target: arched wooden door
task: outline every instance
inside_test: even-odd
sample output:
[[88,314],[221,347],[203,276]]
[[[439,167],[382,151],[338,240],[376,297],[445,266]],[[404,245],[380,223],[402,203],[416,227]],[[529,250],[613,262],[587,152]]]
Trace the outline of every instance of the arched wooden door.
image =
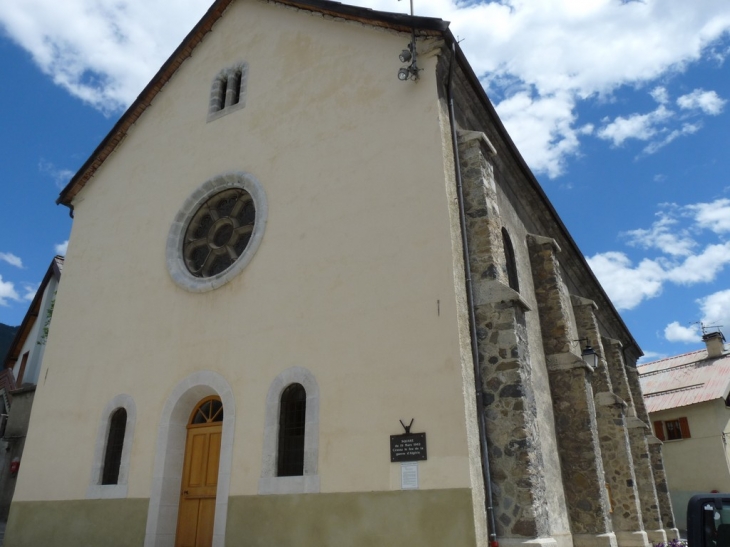
[[214,396],[206,398],[199,402],[189,419],[182,479],[175,547],[212,547],[213,530],[223,417],[223,408],[220,399]]

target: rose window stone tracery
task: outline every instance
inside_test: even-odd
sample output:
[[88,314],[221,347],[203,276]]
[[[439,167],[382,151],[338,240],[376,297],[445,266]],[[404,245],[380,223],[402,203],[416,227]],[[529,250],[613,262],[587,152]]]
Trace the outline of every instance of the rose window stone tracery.
[[215,276],[233,265],[245,250],[252,235],[256,217],[256,209],[251,195],[242,188],[232,188],[217,193],[200,206],[193,216],[187,229],[183,242],[183,253],[187,269],[194,277],[205,278]]
[[251,173],[240,171],[221,173],[209,179],[193,190],[176,214],[169,230],[165,251],[167,265],[172,281],[184,290],[200,293],[217,289],[238,276],[250,263],[262,240],[268,216],[268,205],[263,187]]

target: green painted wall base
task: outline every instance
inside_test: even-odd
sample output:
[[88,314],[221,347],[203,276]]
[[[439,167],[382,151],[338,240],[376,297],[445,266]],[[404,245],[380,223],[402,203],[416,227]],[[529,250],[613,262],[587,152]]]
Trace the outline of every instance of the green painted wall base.
[[[254,496],[234,496],[229,499],[226,539],[226,546],[234,547],[378,547],[394,545],[401,547],[475,547],[471,493],[468,489]],[[144,499],[16,502],[12,504],[6,531],[5,547],[126,547],[143,545],[149,500]]]
[[470,489],[450,489],[380,492],[253,496],[230,497],[226,541],[226,547],[329,547],[381,547],[385,546],[414,547],[475,547],[475,539],[471,493]]
[[116,499],[114,500],[84,500],[13,502],[11,506],[3,547],[126,547],[143,546],[149,499]]

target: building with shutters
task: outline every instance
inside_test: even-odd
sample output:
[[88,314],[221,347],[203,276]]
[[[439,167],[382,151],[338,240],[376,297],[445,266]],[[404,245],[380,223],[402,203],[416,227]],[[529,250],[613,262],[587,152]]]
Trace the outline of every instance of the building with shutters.
[[[485,546],[490,544],[554,547],[643,547],[675,535],[670,497],[655,486],[663,480],[662,457],[650,458],[650,431],[634,364],[642,353],[506,131],[444,20],[375,11],[322,0],[217,0],[60,194],[58,202],[72,209],[74,221],[23,460],[7,528],[7,546],[70,545],[129,546]],[[401,422],[409,426],[413,439],[406,443]]]
[[730,432],[730,354],[724,350],[725,337],[719,332],[709,332],[702,337],[707,347],[703,349],[638,366],[645,403],[656,439],[654,443],[663,442],[664,463],[678,528],[684,531],[686,524],[686,512],[689,499],[695,494],[710,492],[730,492],[730,451],[727,446]]

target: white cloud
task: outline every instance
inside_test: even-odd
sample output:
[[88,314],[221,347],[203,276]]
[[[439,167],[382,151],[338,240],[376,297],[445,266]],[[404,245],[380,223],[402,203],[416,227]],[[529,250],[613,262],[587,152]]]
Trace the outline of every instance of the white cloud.
[[[614,0],[503,0],[474,3],[451,0],[424,0],[416,5],[417,15],[441,17],[452,22],[451,31],[464,40],[462,45],[473,67],[486,86],[495,92],[497,109],[529,164],[537,171],[553,177],[564,172],[566,159],[578,153],[584,126],[578,118],[575,109],[580,102],[612,94],[618,87],[649,85],[662,75],[679,72],[688,64],[704,56],[722,59],[729,53],[714,46],[730,28],[730,3],[716,0],[645,0],[637,3]],[[163,0],[3,0],[0,4],[0,23],[12,39],[28,50],[37,64],[60,86],[106,113],[129,105],[157,69],[209,6],[212,0],[178,0],[173,4]],[[352,0],[373,9],[408,11],[408,5],[390,0]],[[718,104],[709,95],[694,99],[698,109],[708,113]],[[530,92],[505,93],[508,84]],[[617,126],[609,140],[622,139]],[[652,95],[661,103],[665,98],[659,90]],[[633,131],[623,140],[641,133]]]
[[665,87],[659,86],[651,90],[650,94],[654,100],[661,104],[665,104],[669,102],[669,96],[668,92]]
[[68,244],[68,240],[67,240],[62,243],[54,245],[55,253],[58,255],[65,256],[67,252]]
[[657,297],[661,293],[666,274],[662,266],[655,261],[647,259],[641,261],[638,266],[633,267],[631,260],[622,252],[608,252],[597,254],[586,259],[614,304],[619,309],[631,309],[635,307],[645,299]]
[[58,188],[62,188],[65,187],[75,173],[70,169],[57,168],[54,164],[43,159],[39,161],[38,167],[40,171],[47,174],[51,177]]
[[0,306],[7,306],[10,300],[18,301],[20,298],[15,288],[13,283],[9,281],[3,281],[0,274]]
[[3,261],[9,264],[18,268],[23,268],[22,259],[11,253],[0,252],[0,261]]
[[688,327],[681,326],[677,321],[671,323],[665,328],[664,333],[666,339],[671,342],[695,343],[701,340],[698,325],[691,325]]
[[717,115],[721,113],[726,101],[720,98],[715,91],[705,91],[701,89],[696,89],[689,94],[681,96],[677,99],[677,104],[681,109],[689,110],[698,109],[709,115]]
[[36,64],[58,84],[86,102],[105,112],[115,111],[130,104],[150,78],[210,5],[210,0],[177,0],[173,3],[161,0],[128,0],[121,2],[106,0],[65,0],[61,3],[50,0],[4,0],[0,5],[0,21],[10,37],[31,53]]
[[673,112],[667,109],[664,105],[660,105],[657,109],[647,114],[632,114],[627,117],[620,116],[611,122],[607,124],[597,132],[597,136],[602,139],[612,141],[614,146],[620,146],[628,139],[649,140],[656,136],[660,129],[661,125],[673,116]]
[[629,245],[641,247],[645,249],[655,248],[667,254],[674,256],[686,256],[692,254],[692,250],[698,243],[689,236],[687,232],[683,230],[678,233],[672,233],[671,228],[679,222],[666,213],[659,213],[659,220],[655,222],[649,230],[643,229],[638,229],[625,232],[629,239]]
[[682,285],[689,285],[704,282],[709,282],[714,280],[719,272],[730,262],[730,243],[709,245],[699,254],[688,256],[682,263],[666,269],[666,280]]
[[[707,327],[730,327],[730,289],[719,291],[699,299],[696,302],[699,306],[702,315],[701,324]],[[700,325],[697,323],[692,324],[688,327],[682,327],[676,320],[665,327],[665,337],[668,341],[675,342],[696,343],[700,341],[701,337]]]
[[35,296],[38,289],[40,285],[40,283],[33,285],[25,283],[23,287],[23,294],[22,299],[28,301],[32,301]]
[[706,326],[717,326],[730,327],[730,290],[724,290],[712,294],[698,300],[702,314],[702,323]]
[[730,243],[725,244],[709,245],[699,254],[687,256],[682,262],[673,261],[666,257],[660,257],[656,259],[642,259],[636,267],[626,254],[614,251],[599,253],[586,259],[609,296],[618,309],[633,309],[643,301],[660,295],[664,284],[670,282],[679,285],[689,285],[712,282],[730,261]]
[[660,149],[669,144],[679,137],[693,134],[698,131],[702,127],[700,123],[683,123],[680,129],[673,130],[666,135],[663,139],[651,143],[644,148],[643,152],[647,154],[652,154],[656,152]]
[[[669,101],[669,96],[666,88],[660,86],[653,89],[649,94],[660,104],[655,110],[646,114],[635,113],[625,116],[617,116],[613,121],[605,120],[606,124],[595,133],[599,138],[611,141],[614,146],[622,146],[626,140],[631,139],[651,142],[642,150],[646,154],[653,154],[680,137],[693,134],[700,130],[703,125],[699,122],[692,122],[677,120],[677,114],[665,106]],[[692,93],[679,97],[676,102],[681,109],[699,111],[709,115],[717,115],[721,112],[726,101],[722,99],[713,91],[704,91],[696,88]],[[671,125],[675,120],[679,122],[679,127],[672,129]]]
[[[721,199],[709,204],[703,203],[681,207],[667,203],[650,229],[637,229],[625,233],[629,245],[643,249],[659,251],[660,255],[653,258],[643,258],[636,266],[625,253],[612,251],[597,254],[587,260],[609,296],[618,309],[633,309],[644,300],[659,296],[665,283],[685,286],[713,282],[730,262],[730,242],[714,243],[704,241],[702,245],[691,235],[706,227],[720,233],[724,220],[730,220],[730,200]],[[686,227],[680,226],[680,219],[685,222],[689,219],[690,225]]]
[[658,108],[646,114],[635,113],[626,117],[618,116],[613,121],[603,120],[607,123],[595,133],[599,138],[611,141],[614,146],[622,146],[626,140],[631,139],[651,142],[642,150],[646,154],[653,154],[678,138],[696,133],[703,125],[699,122],[681,122],[678,129],[670,129],[677,117],[676,113],[666,108],[662,103]]
[[524,91],[515,94],[496,105],[501,117],[503,117],[508,131],[515,142],[519,143],[520,151],[534,170],[547,173],[551,177],[556,177],[564,171],[566,158],[577,153],[579,146],[578,134],[582,130],[573,127],[575,102],[574,98],[566,94],[538,97]]
[[637,364],[642,364],[662,359],[667,357],[667,354],[649,351],[646,351],[642,357],[638,359]]
[[686,209],[693,215],[696,222],[700,227],[708,229],[718,234],[730,232],[730,199],[722,198],[710,203],[700,203],[687,206]]

